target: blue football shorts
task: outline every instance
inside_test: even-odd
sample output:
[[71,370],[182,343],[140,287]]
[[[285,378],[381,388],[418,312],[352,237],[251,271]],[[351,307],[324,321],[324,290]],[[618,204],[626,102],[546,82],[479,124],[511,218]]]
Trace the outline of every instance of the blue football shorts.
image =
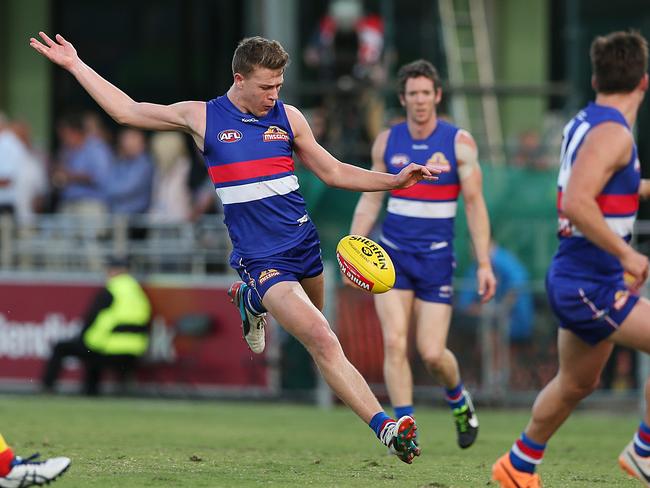
[[451,304],[453,293],[452,283],[455,266],[455,259],[448,254],[444,256],[438,256],[432,253],[417,253],[395,249],[384,245],[384,248],[390,257],[395,267],[396,278],[394,288],[396,289],[413,290],[416,298],[429,302]]
[[244,258],[239,256],[233,251],[230,258],[230,266],[237,271],[243,281],[255,287],[261,299],[272,285],[285,281],[294,281],[298,282],[306,278],[316,277],[323,272],[319,235],[314,227],[302,241],[290,249],[270,256],[255,258]]
[[607,282],[602,282],[583,279],[578,279],[561,275],[551,268],[547,274],[546,281],[546,290],[552,310],[559,320],[560,326],[573,332],[588,344],[595,345],[610,336],[624,321],[638,301],[640,296],[631,293],[627,288],[622,278]]

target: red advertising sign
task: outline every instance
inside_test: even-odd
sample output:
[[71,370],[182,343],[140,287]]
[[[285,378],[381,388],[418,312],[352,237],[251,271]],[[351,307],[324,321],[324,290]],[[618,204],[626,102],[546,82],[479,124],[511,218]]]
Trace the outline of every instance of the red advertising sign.
[[[226,293],[226,283],[219,285],[168,284],[157,282],[145,283],[145,289],[153,305],[153,318],[149,353],[138,369],[137,380],[139,384],[161,387],[179,385],[210,389],[217,388],[266,390],[270,388],[269,374],[264,355],[255,355],[248,348],[242,337],[239,315]],[[38,385],[45,363],[55,342],[75,336],[82,324],[84,313],[102,283],[92,282],[53,282],[14,280],[0,280],[0,381]],[[74,370],[65,372],[64,379],[76,380],[80,374]]]

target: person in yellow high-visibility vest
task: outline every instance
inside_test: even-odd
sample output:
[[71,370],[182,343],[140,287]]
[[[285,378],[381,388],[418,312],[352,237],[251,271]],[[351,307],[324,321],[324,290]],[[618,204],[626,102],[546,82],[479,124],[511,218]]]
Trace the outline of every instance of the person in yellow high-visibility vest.
[[70,459],[66,457],[56,457],[37,461],[38,455],[34,455],[27,458],[23,458],[15,455],[0,433],[0,488],[23,488],[48,484],[56,479],[68,469],[71,463]]
[[63,359],[70,356],[79,357],[85,364],[84,394],[95,395],[99,393],[99,386],[102,370],[110,366],[123,376],[133,369],[138,359],[147,351],[149,340],[149,328],[151,316],[151,306],[147,296],[136,279],[129,274],[126,259],[114,257],[108,261],[107,272],[108,278],[105,287],[99,291],[86,314],[82,331],[76,338],[59,342],[54,346],[52,354],[46,366],[43,377],[43,385],[46,390],[53,391],[61,368]]

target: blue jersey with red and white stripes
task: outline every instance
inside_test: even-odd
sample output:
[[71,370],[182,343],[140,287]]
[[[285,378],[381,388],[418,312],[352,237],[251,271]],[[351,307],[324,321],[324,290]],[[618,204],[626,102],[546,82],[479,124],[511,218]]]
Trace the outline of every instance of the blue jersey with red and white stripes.
[[290,249],[303,240],[313,227],[306,210],[304,200],[299,191],[298,180],[294,173],[293,149],[293,133],[282,102],[278,101],[270,112],[261,118],[241,112],[225,95],[207,102],[207,114],[204,156],[208,171],[224,209],[224,221],[228,229],[235,253],[241,257],[252,258],[269,256]]
[[395,125],[390,130],[384,155],[384,159],[388,173],[397,174],[405,166],[412,162],[424,165],[428,162],[444,170],[435,182],[421,181],[409,188],[392,190],[387,205],[387,214],[383,224],[381,240],[385,244],[396,249],[414,252],[435,253],[441,257],[453,254],[454,223],[460,187],[455,150],[455,139],[459,128],[439,119],[436,128],[427,138],[420,140],[412,139],[406,122]]
[[[552,264],[557,272],[574,276],[601,281],[620,279],[623,269],[618,259],[586,239],[580,232],[561,212],[562,195],[568,183],[576,156],[589,131],[603,122],[616,122],[630,129],[624,117],[616,108],[599,105],[592,102],[572,119],[564,128],[561,155],[561,166],[558,179],[558,191],[557,204],[559,224],[558,236],[560,240],[559,247]],[[627,165],[613,174],[596,199],[599,207],[609,228],[626,241],[630,240],[639,205],[640,165],[638,160],[636,144],[634,144],[631,157]]]

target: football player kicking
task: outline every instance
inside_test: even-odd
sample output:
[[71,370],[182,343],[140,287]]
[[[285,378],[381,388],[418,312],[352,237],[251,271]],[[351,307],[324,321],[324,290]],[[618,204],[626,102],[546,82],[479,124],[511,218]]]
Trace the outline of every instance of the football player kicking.
[[363,378],[345,356],[339,342],[322,313],[324,290],[319,238],[306,210],[294,169],[292,154],[294,149],[306,166],[328,185],[358,191],[371,191],[407,188],[423,179],[432,180],[437,171],[415,164],[407,166],[397,175],[374,172],[340,162],[317,143],[305,118],[299,110],[280,101],[279,94],[289,56],[279,43],[259,37],[243,39],[235,51],[232,62],[233,83],[226,94],[207,102],[189,101],[166,106],[135,101],[99,75],[81,60],[72,44],[58,34],[55,40],[40,32],[41,41],[31,37],[30,44],[38,52],[70,72],[103,109],[117,122],[147,130],[174,130],[189,133],[203,153],[208,171],[224,207],[225,220],[233,246],[231,262],[244,281],[233,284],[230,294],[241,313],[245,337],[252,350],[258,353],[264,349],[265,312],[269,311],[285,329],[303,343],[331,388],[375,433],[382,443],[391,447],[402,461],[409,463],[421,452],[413,442],[417,426],[411,417],[403,416],[396,421],[385,413]]

